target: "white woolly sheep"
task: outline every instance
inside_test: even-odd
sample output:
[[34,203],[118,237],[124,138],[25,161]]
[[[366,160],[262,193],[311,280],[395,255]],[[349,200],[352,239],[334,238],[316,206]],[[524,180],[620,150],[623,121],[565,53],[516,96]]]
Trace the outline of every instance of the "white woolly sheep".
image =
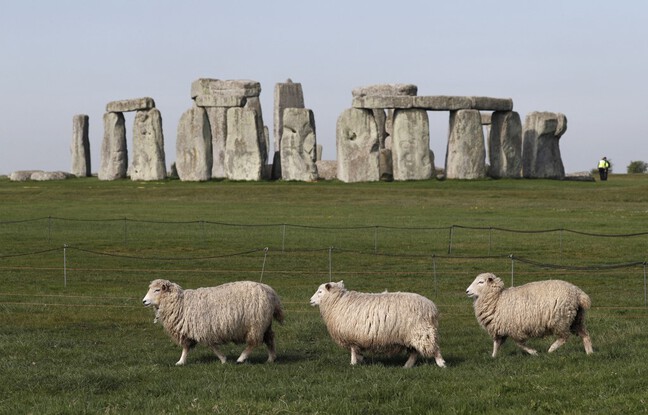
[[227,358],[218,350],[217,346],[231,342],[248,345],[238,358],[237,363],[243,363],[255,347],[264,342],[268,349],[268,362],[273,362],[276,358],[272,325],[273,318],[279,322],[283,322],[283,312],[279,297],[271,287],[265,284],[248,281],[227,283],[219,286],[184,290],[177,284],[161,279],[157,279],[151,282],[148,292],[142,301],[145,306],[153,306],[156,310],[155,321],[160,321],[165,330],[176,343],[182,347],[182,354],[176,365],[186,364],[188,351],[198,343],[203,343],[209,345],[223,364]]
[[363,360],[362,352],[371,352],[391,355],[407,350],[410,356],[403,367],[411,368],[415,363],[419,354],[425,357],[434,357],[437,365],[441,367],[445,366],[438,344],[438,312],[434,303],[420,294],[401,292],[365,293],[347,290],[342,281],[322,284],[309,301],[312,306],[319,306],[320,312],[329,333],[333,340],[340,346],[351,351],[351,366]]
[[572,333],[581,337],[587,354],[593,353],[591,340],[585,325],[585,311],[591,307],[590,297],[578,287],[570,283],[559,280],[538,281],[515,287],[505,288],[502,280],[491,273],[481,273],[466,290],[467,295],[474,298],[474,309],[477,320],[493,339],[493,348],[492,357],[496,356],[499,348],[509,336],[521,349],[532,355],[536,355],[537,351],[525,345],[527,339],[554,335],[558,337],[547,351],[551,353],[564,344]]

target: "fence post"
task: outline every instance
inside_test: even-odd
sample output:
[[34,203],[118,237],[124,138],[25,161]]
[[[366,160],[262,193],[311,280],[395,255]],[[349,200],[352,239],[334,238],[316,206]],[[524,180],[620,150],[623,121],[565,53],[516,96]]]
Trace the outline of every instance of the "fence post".
[[448,255],[451,255],[452,251],[453,233],[454,225],[451,225],[449,231],[449,238],[448,251]]
[[64,286],[66,289],[67,285],[67,273],[66,260],[66,256],[67,244],[64,244],[63,249],[63,260],[64,278]]
[[514,285],[514,255],[512,254],[510,254],[511,262],[511,287],[515,286]]
[[374,226],[374,252],[376,255],[377,251],[377,232],[378,226]]
[[265,268],[267,255],[268,253],[269,248],[265,246],[264,251],[264,256],[261,273],[260,280],[258,281],[262,282],[262,280]]

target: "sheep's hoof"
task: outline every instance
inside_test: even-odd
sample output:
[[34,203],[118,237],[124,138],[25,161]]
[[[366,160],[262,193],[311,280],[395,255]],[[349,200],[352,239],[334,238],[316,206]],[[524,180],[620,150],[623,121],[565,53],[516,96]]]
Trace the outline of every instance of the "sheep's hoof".
[[185,362],[181,361],[179,361],[175,363],[175,366],[181,366],[185,365]]

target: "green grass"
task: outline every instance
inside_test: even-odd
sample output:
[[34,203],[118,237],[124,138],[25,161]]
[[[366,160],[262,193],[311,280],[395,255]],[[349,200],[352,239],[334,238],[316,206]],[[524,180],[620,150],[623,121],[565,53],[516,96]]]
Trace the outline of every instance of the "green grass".
[[[648,413],[645,375],[648,370],[648,311],[644,303],[644,266],[606,268],[602,265],[646,260],[648,237],[594,237],[566,231],[527,233],[502,231],[495,228],[523,231],[563,229],[600,234],[628,234],[648,231],[648,177],[644,175],[614,175],[605,184],[533,180],[502,180],[349,184],[335,183],[139,182],[86,179],[38,183],[15,183],[0,179],[0,343],[0,413],[272,413],[320,414],[523,413]],[[283,299],[287,322],[276,328],[278,361],[265,365],[265,350],[258,349],[246,365],[222,364],[206,347],[200,345],[190,353],[187,367],[175,367],[180,351],[153,321],[153,311],[140,306],[150,279],[167,277],[188,289],[242,279],[261,280],[273,286]],[[349,354],[332,343],[316,309],[307,305],[311,294],[330,277],[360,291],[415,291],[434,299],[441,311],[440,342],[448,367],[442,370],[425,358],[409,371],[401,368],[407,356],[369,356],[367,363],[351,368]],[[590,294],[594,303],[587,320],[596,353],[586,357],[581,342],[575,337],[553,355],[545,353],[553,339],[538,339],[529,343],[542,351],[538,357],[526,356],[508,341],[496,359],[490,358],[492,342],[476,322],[464,290],[479,272],[493,271],[510,284],[512,268],[516,285],[539,279],[560,278],[574,282]],[[508,255],[565,267],[543,268],[518,260],[512,263]],[[243,348],[230,344],[223,348],[232,363]],[[448,256],[449,228],[452,224],[452,254]]]

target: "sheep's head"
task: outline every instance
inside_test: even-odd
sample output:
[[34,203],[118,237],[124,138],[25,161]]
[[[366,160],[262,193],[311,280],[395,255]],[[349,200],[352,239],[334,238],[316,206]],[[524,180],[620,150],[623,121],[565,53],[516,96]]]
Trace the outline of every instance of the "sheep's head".
[[167,280],[157,279],[149,284],[149,289],[142,301],[145,306],[151,306],[158,307],[160,303],[160,296],[174,289],[177,285]]
[[337,282],[331,282],[320,285],[314,295],[311,297],[310,302],[311,306],[318,306],[320,303],[323,297],[327,295],[331,290],[336,289],[344,289],[345,287],[343,281]]
[[466,289],[466,293],[469,297],[476,298],[494,289],[498,291],[502,290],[504,286],[502,280],[492,273],[482,273],[477,276],[470,286]]

